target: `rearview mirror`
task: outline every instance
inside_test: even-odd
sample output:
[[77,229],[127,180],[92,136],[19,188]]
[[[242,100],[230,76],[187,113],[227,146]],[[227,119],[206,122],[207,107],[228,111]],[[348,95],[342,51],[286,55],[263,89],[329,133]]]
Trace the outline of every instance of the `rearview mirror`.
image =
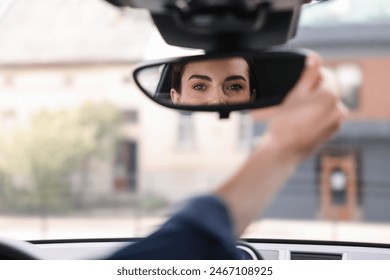
[[206,55],[166,60],[144,64],[136,68],[133,72],[133,77],[138,87],[152,100],[164,106],[181,110],[196,111],[210,111],[219,112],[221,117],[227,117],[231,111],[267,107],[279,104],[296,83],[305,67],[306,51],[285,52],[275,51],[251,53],[246,52],[220,55]]

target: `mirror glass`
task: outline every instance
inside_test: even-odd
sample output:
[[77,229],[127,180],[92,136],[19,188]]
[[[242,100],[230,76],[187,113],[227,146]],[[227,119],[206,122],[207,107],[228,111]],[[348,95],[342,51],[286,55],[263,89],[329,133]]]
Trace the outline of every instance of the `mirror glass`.
[[185,58],[142,66],[134,70],[134,78],[140,89],[156,102],[173,107],[191,106],[191,110],[198,108],[220,108],[224,106],[240,105],[240,109],[271,106],[280,103],[298,80],[304,67],[305,57],[304,53],[263,53],[256,55],[239,55],[219,57],[209,57],[205,56]]

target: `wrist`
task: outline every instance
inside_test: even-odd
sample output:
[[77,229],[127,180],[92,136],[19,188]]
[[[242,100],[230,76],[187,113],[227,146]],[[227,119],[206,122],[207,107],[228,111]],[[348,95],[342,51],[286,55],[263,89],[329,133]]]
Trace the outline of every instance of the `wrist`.
[[267,131],[262,137],[258,150],[264,150],[268,152],[268,153],[272,153],[273,157],[281,160],[286,163],[294,165],[298,165],[306,156],[305,154],[299,151],[299,149],[295,149],[290,145],[285,140],[278,137]]

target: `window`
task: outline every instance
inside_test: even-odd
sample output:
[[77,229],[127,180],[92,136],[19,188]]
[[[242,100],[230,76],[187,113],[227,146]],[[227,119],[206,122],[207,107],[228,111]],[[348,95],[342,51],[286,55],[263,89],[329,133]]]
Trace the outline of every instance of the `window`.
[[333,148],[325,148],[320,154],[319,162],[320,166],[319,173],[320,201],[321,215],[323,219],[342,220],[347,220],[356,219],[358,215],[358,207],[359,197],[357,172],[358,168],[357,152],[351,149]]
[[127,110],[123,112],[123,117],[125,122],[130,123],[137,123],[138,121],[138,112],[135,110]]
[[114,189],[120,191],[136,191],[137,185],[138,150],[136,141],[125,141],[120,143],[117,147],[117,151],[115,164],[114,171]]
[[238,144],[239,148],[250,148],[253,137],[253,124],[251,115],[247,113],[242,113],[239,115],[238,134]]
[[179,115],[178,128],[178,132],[177,145],[179,149],[193,149],[195,145],[194,132],[194,126],[193,115],[190,113],[180,113]]
[[6,109],[1,111],[0,112],[0,128],[9,128],[13,127],[16,123],[17,119],[17,112],[14,111],[16,110],[10,109]]
[[348,108],[353,109],[357,109],[359,106],[359,93],[361,89],[363,80],[363,74],[361,69],[358,65],[354,64],[341,64],[336,66],[334,70],[338,78],[340,85],[342,93],[342,99],[344,103]]

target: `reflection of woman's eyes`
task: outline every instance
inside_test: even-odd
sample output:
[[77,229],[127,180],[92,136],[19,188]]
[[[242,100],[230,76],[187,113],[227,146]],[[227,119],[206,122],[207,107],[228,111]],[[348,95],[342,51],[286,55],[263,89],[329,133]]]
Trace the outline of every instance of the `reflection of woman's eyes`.
[[239,84],[231,84],[233,85],[229,85],[227,88],[228,90],[239,91],[243,89],[243,86]]
[[206,86],[203,84],[195,84],[192,88],[195,90],[200,91],[204,91],[206,90]]

